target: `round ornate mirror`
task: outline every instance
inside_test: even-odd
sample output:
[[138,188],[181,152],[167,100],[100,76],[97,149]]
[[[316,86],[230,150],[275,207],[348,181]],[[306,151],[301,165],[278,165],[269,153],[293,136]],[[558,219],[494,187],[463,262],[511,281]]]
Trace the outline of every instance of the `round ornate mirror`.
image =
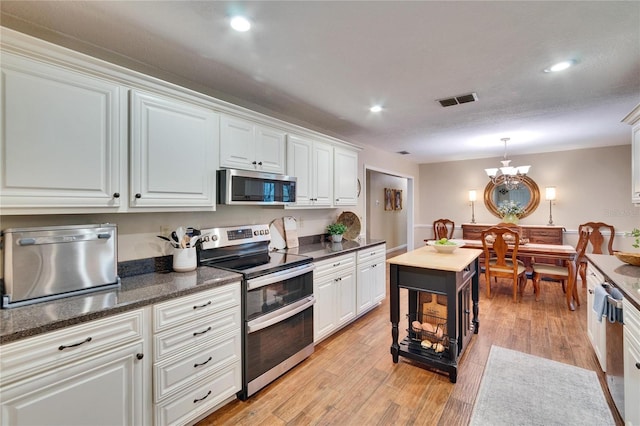
[[540,202],[540,194],[538,186],[531,178],[524,176],[517,189],[508,189],[503,183],[503,177],[499,176],[495,184],[490,181],[487,185],[484,192],[484,203],[488,210],[496,217],[503,218],[498,210],[498,206],[504,201],[516,201],[525,208],[525,213],[519,217],[522,218],[529,216],[538,206]]

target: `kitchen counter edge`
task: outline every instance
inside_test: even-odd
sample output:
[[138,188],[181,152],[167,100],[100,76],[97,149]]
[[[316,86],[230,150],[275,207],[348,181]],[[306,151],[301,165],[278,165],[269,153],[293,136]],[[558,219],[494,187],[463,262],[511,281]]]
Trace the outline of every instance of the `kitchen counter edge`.
[[315,261],[319,261],[334,257],[340,256],[351,252],[355,252],[376,246],[385,244],[386,240],[371,240],[359,241],[344,240],[340,243],[324,242],[302,245],[296,248],[292,248],[280,250],[278,252],[303,255],[310,257]]
[[150,273],[123,278],[118,289],[100,291],[88,294],[75,296],[19,307],[0,309],[0,345],[6,344],[70,326],[114,315],[169,300],[175,298],[192,294],[242,280],[243,275],[209,267],[199,267],[194,271],[183,273],[170,272],[166,273]]
[[616,257],[612,255],[594,254],[586,254],[587,259],[610,281],[622,292],[624,296],[636,309],[640,310],[640,267],[627,264],[621,261]]

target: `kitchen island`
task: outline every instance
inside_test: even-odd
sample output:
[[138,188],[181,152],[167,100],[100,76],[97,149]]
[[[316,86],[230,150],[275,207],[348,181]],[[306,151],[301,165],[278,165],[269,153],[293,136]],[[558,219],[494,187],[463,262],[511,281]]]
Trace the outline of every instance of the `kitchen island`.
[[[393,362],[398,363],[399,355],[448,373],[451,382],[455,383],[457,379],[457,362],[472,335],[477,334],[479,329],[478,308],[478,258],[483,252],[477,249],[458,249],[449,254],[439,253],[432,247],[426,246],[387,260],[390,265],[390,318],[392,325],[392,340],[391,351]],[[409,293],[408,301],[407,330],[408,336],[399,343],[400,305],[400,288],[408,289]],[[430,295],[433,303],[439,297],[446,299],[446,313],[439,316],[431,316],[431,312],[427,312],[428,306],[441,306],[423,302],[425,293]],[[436,330],[435,339],[431,340],[430,332],[417,332],[411,323],[422,322],[436,322]],[[434,349],[426,347],[425,340],[436,344]],[[472,310],[473,318],[469,317]]]

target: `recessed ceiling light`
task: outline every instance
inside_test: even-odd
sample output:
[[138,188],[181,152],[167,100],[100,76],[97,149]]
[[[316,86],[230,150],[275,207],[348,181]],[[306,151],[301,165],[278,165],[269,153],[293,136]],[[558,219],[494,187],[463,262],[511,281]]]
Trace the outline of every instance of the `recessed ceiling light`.
[[249,30],[251,28],[251,24],[249,20],[246,18],[242,16],[235,16],[231,19],[230,23],[231,27],[237,31],[241,32],[245,32]]
[[375,113],[380,112],[382,111],[383,107],[379,105],[375,105],[370,108],[370,111]]
[[575,64],[575,61],[571,60],[567,61],[565,61],[557,63],[550,67],[544,70],[544,72],[556,72],[565,70],[569,68]]

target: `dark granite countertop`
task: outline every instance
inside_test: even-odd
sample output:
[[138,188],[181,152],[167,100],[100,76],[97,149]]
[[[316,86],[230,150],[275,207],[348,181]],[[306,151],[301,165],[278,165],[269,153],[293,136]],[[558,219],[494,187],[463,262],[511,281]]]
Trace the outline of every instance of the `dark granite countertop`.
[[385,240],[371,239],[367,240],[358,241],[344,240],[340,243],[333,243],[329,241],[315,242],[307,244],[303,244],[296,248],[292,248],[278,251],[287,253],[298,254],[312,257],[316,261],[338,256],[378,245],[385,244]]
[[[73,325],[101,318],[205,290],[240,280],[242,275],[210,267],[200,267],[195,271],[183,273],[170,272],[166,273],[147,273],[122,278],[120,289],[100,291],[84,295],[75,296],[26,306],[0,310],[0,345]],[[341,243],[321,242],[317,240],[307,240],[310,242],[293,249],[280,250],[283,252],[294,253],[312,257],[316,261],[383,244],[385,240],[353,241],[345,240]]]
[[150,273],[123,278],[119,289],[100,291],[84,295],[75,296],[16,308],[0,309],[0,345],[69,326],[101,318],[216,287],[241,280],[242,275],[209,267],[201,267],[194,271],[183,273]]
[[640,267],[627,264],[621,261],[613,255],[589,254],[585,254],[588,259],[599,271],[621,291],[627,300],[640,311]]

